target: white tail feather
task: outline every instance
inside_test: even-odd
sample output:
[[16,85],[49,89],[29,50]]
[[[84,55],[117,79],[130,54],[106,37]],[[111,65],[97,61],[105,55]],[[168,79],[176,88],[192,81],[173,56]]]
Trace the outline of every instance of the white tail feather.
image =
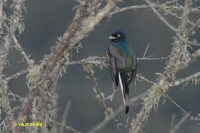
[[118,74],[120,87],[122,94],[123,102],[125,105],[124,92],[122,81],[120,71]]

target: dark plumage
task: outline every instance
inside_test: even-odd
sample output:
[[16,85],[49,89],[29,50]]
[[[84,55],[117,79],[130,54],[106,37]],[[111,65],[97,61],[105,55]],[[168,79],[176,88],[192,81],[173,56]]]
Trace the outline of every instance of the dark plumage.
[[123,101],[126,107],[125,108],[125,113],[128,113],[129,109],[130,98],[129,87],[130,83],[134,80],[136,76],[136,72],[137,64],[136,56],[133,55],[133,51],[130,49],[126,40],[126,35],[121,31],[116,31],[118,32],[114,32],[109,38],[111,40],[111,44],[108,49],[109,63],[110,68],[111,72],[112,81],[113,81],[116,87],[118,87],[120,84],[120,88],[122,92],[123,97]]

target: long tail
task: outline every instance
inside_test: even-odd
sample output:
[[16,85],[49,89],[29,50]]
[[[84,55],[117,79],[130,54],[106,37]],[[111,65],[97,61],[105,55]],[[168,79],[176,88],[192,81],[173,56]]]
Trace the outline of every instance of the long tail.
[[128,78],[126,74],[122,73],[119,72],[118,76],[119,78],[120,88],[122,92],[124,105],[125,105],[125,112],[126,114],[130,111],[129,110],[130,96],[128,84]]

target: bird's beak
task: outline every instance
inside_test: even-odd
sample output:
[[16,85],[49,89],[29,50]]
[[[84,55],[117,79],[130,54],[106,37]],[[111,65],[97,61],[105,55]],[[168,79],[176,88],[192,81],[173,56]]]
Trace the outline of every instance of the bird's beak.
[[110,36],[109,36],[108,40],[109,38],[109,40],[116,39],[116,37]]

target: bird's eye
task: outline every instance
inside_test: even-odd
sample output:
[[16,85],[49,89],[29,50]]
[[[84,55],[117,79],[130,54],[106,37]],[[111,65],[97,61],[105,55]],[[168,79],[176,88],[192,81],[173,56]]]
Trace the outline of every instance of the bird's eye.
[[122,36],[119,34],[116,36],[119,38]]

